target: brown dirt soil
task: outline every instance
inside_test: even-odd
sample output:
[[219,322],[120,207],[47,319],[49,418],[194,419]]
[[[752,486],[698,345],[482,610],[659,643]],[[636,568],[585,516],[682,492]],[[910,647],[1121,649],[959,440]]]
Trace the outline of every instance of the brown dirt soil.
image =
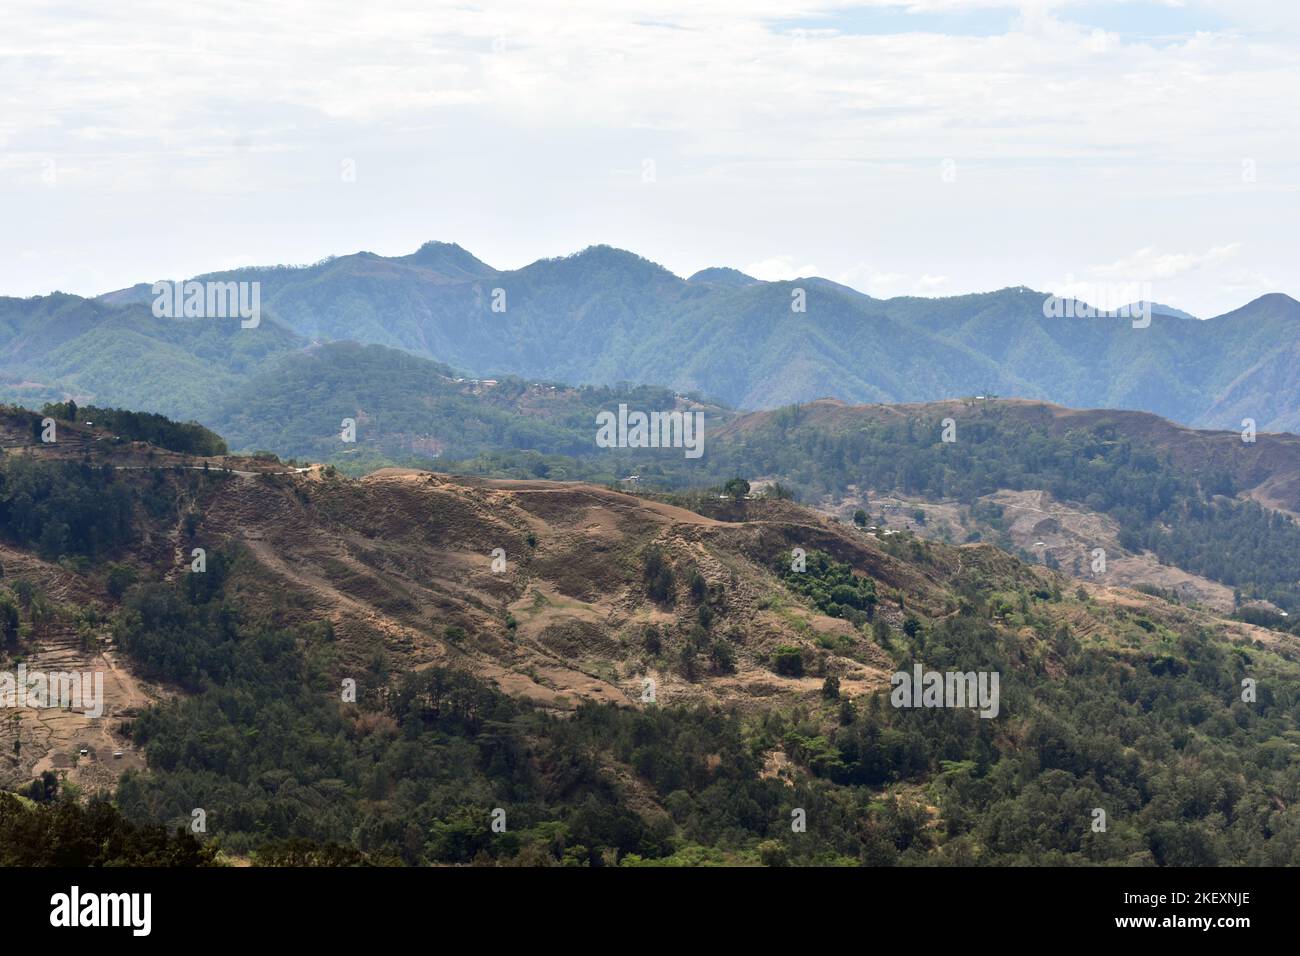
[[[563,710],[591,698],[639,706],[644,676],[657,673],[657,701],[680,699],[749,702],[758,697],[816,697],[822,679],[787,680],[772,673],[761,658],[777,644],[806,645],[824,656],[851,693],[880,684],[888,658],[858,634],[857,651],[868,663],[811,648],[815,633],[854,632],[848,624],[796,606],[784,617],[757,612],[761,600],[782,589],[768,566],[776,554],[797,542],[853,561],[891,586],[915,592],[916,607],[943,608],[942,588],[907,565],[806,511],[796,509],[798,523],[767,518],[751,522],[723,522],[671,505],[583,484],[457,478],[406,469],[384,469],[358,481],[282,476],[226,484],[204,507],[199,539],[211,536],[242,547],[252,560],[240,592],[256,609],[290,620],[330,619],[347,668],[361,669],[381,650],[394,671],[453,661],[495,681],[502,689]],[[686,590],[692,568],[725,593],[710,632],[735,640],[737,672],[729,675],[702,675],[692,683],[646,656],[641,642],[647,624],[663,629],[666,653],[677,646],[694,623],[695,605]],[[641,575],[645,550],[659,546],[677,570],[677,600],[661,607],[648,599]],[[494,571],[495,550],[504,551],[504,570]]]

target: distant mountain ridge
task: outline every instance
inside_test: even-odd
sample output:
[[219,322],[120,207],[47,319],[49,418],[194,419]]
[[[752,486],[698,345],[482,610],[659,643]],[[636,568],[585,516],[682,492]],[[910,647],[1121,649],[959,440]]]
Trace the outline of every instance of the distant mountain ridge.
[[[244,333],[262,341],[229,340],[245,358],[304,347],[312,342],[353,341],[399,349],[480,376],[507,374],[576,384],[650,383],[703,393],[741,409],[765,409],[831,395],[849,402],[918,402],[981,394],[1023,397],[1075,407],[1133,408],[1199,427],[1239,428],[1250,417],[1259,429],[1300,431],[1300,384],[1293,370],[1300,341],[1300,302],[1280,293],[1268,294],[1224,315],[1202,321],[1153,303],[1150,327],[1136,328],[1124,318],[1046,318],[1043,293],[1022,287],[954,297],[877,299],[822,278],[767,283],[729,268],[707,268],[685,279],[631,252],[601,245],[513,270],[497,270],[454,243],[429,242],[407,256],[386,257],[363,251],[301,267],[251,267],[196,277],[205,280],[260,281],[265,328]],[[166,331],[149,319],[123,316],[115,310],[147,308],[152,296],[148,283],[85,300],[70,297],[0,300],[0,398],[43,387],[55,398],[81,391],[92,400],[183,414],[181,406],[161,407],[137,386],[126,399],[110,394],[134,362],[154,363],[138,334],[183,350],[176,322]],[[215,355],[217,370],[196,368],[186,382],[223,377],[232,361]],[[54,330],[33,327],[57,318]]]

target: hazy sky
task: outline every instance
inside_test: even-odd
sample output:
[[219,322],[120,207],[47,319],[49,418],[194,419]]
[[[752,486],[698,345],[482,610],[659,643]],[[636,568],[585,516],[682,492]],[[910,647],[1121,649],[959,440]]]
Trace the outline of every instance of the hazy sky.
[[845,3],[798,0],[605,0],[478,2],[32,2],[7,0],[0,48],[0,294],[97,293],[133,283],[245,264],[301,263],[360,250],[403,255],[430,238],[456,242],[503,269],[603,242],[633,250],[683,275],[710,265],[729,265],[769,279],[817,273],[877,295],[942,295],[1022,284],[1059,291],[1073,284],[1149,282],[1152,298],[1208,317],[1270,290],[1299,296],[1300,4],[1290,0],[993,3],[980,0]]

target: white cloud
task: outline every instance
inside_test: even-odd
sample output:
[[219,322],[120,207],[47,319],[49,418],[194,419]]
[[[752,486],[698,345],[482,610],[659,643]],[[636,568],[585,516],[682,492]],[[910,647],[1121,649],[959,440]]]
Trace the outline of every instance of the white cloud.
[[780,255],[752,263],[745,267],[741,271],[756,278],[768,281],[787,281],[799,278],[817,276],[821,271],[813,264],[795,265],[797,261],[793,256]]
[[880,271],[864,264],[860,264],[837,275],[836,281],[878,298],[886,298],[905,295],[934,296],[951,282],[950,276],[925,273],[919,276],[901,272]]
[[1151,247],[1145,247],[1128,256],[1105,265],[1094,266],[1088,270],[1089,274],[1107,278],[1153,280],[1167,280],[1190,271],[1220,264],[1233,257],[1242,249],[1243,245],[1240,241],[1215,246],[1202,253],[1162,253]]
[[1277,289],[1278,285],[1273,278],[1265,274],[1257,272],[1234,272],[1223,276],[1222,285],[1236,295],[1245,292],[1252,293],[1256,295]]
[[[774,277],[850,272],[862,261],[890,264],[852,284],[874,294],[995,288],[1094,262],[1098,278],[1131,268],[1228,307],[1222,283],[1199,277],[1250,242],[1251,267],[1295,284],[1290,221],[1277,204],[1293,201],[1300,176],[1300,126],[1287,122],[1299,94],[1297,16],[1255,0],[1190,5],[1218,19],[1159,41],[1071,21],[1078,4],[981,0],[909,0],[916,29],[872,31],[895,3],[836,0],[497,0],[481,5],[423,0],[263,0],[201,6],[137,0],[81,8],[18,0],[7,7],[0,59],[0,206],[24,229],[0,240],[0,293],[36,293],[102,271],[119,284],[240,253],[262,261],[307,261],[360,248],[399,254],[430,238],[456,240],[495,265],[510,266],[604,241],[625,245],[682,273],[706,262],[757,260],[748,271]],[[945,14],[983,10],[993,30],[944,32]],[[16,264],[17,244],[42,252],[40,269]],[[647,189],[638,176],[644,156],[656,159],[657,181]],[[38,190],[45,160],[57,162],[58,185]],[[1258,182],[1242,183],[1242,156],[1257,160]],[[357,182],[339,183],[343,158],[356,159]],[[958,172],[952,184],[940,181],[940,164],[951,157]]]

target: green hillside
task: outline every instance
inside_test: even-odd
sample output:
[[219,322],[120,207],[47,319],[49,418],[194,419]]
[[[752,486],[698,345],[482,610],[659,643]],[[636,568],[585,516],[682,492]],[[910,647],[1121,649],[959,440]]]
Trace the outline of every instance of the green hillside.
[[[1124,601],[1063,587],[1063,580],[984,545],[957,547],[911,539],[892,549],[788,503],[713,523],[624,496],[544,483],[489,488],[431,483],[420,476],[353,481],[333,475],[238,478],[189,469],[100,470],[63,462],[0,458],[0,505],[20,480],[23,496],[85,500],[115,488],[123,537],[98,538],[78,515],[48,565],[29,564],[0,583],[0,606],[13,626],[3,653],[29,653],[33,630],[83,623],[96,635],[107,630],[133,670],[170,688],[168,695],[115,726],[148,757],[148,770],[123,773],[112,794],[119,811],[66,798],[54,774],[23,788],[34,804],[0,796],[0,822],[10,863],[214,863],[232,852],[267,865],[498,864],[590,866],[797,865],[1297,865],[1300,825],[1294,803],[1300,656],[1293,641],[1136,595]],[[585,632],[574,650],[635,686],[649,672],[668,690],[656,701],[541,703],[512,692],[532,664],[498,683],[473,673],[474,663],[507,664],[547,633],[500,613],[526,595],[573,588],[570,566],[606,538],[611,518],[620,530],[582,573],[620,584],[565,603],[598,608],[608,627]],[[966,707],[904,708],[893,703],[888,675],[916,667],[1000,676],[997,715],[985,720]],[[534,551],[493,593],[465,591],[464,575],[429,574],[450,556],[471,555],[523,513],[533,517]],[[174,526],[184,512],[197,516],[189,533],[211,546],[206,573],[170,575],[172,558],[137,546]],[[0,544],[21,554],[34,539],[0,506]],[[95,550],[125,564],[101,591],[101,569],[66,560]],[[198,805],[206,811],[206,838],[166,838]],[[787,542],[816,540],[804,579],[790,573]],[[374,570],[393,588],[422,589],[429,601],[397,601],[365,582]],[[410,620],[405,642],[373,643],[373,627]],[[777,621],[804,622],[769,651],[760,634]],[[347,616],[335,620],[321,598],[345,587]],[[286,541],[299,542],[292,564],[319,569],[304,577],[279,561]],[[340,678],[356,676],[363,690],[355,703],[339,697]],[[45,591],[57,574],[68,596],[53,602]],[[743,695],[725,707],[708,701],[714,691]]]

